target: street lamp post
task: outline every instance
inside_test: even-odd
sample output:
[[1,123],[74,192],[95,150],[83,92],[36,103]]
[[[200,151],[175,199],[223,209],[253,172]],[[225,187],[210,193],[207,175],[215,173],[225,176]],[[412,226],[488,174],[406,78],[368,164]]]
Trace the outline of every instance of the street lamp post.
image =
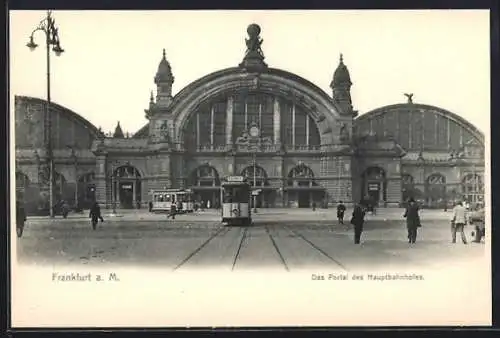
[[72,158],[75,171],[75,184],[74,203],[74,207],[76,211],[78,208],[79,203],[78,202],[78,187],[79,183],[78,174],[78,159],[76,155],[75,151],[73,147],[71,147],[71,158]]
[[114,179],[115,175],[116,165],[117,164],[119,163],[116,161],[114,161],[110,164],[112,165],[111,176],[110,175],[111,181],[111,186],[112,206],[112,215],[116,215],[116,192],[115,185],[116,183],[116,186],[118,181]]
[[45,131],[46,129],[45,139],[47,150],[47,159],[49,170],[49,192],[50,216],[54,218],[54,213],[53,206],[54,168],[53,151],[52,147],[51,130],[50,103],[51,105],[50,86],[50,47],[53,46],[52,50],[55,52],[56,56],[60,56],[62,52],[64,52],[60,45],[60,41],[58,33],[58,29],[55,25],[55,21],[52,17],[49,9],[47,15],[32,32],[27,46],[32,51],[38,46],[34,41],[34,34],[38,31],[42,31],[45,33],[46,53],[47,81],[47,100],[45,110]]
[[[253,155],[253,183],[254,189],[256,189],[256,152],[254,152]],[[257,194],[256,192],[257,190],[254,190],[253,197],[253,202],[254,208],[253,212],[256,213],[257,213],[256,200],[257,202]]]

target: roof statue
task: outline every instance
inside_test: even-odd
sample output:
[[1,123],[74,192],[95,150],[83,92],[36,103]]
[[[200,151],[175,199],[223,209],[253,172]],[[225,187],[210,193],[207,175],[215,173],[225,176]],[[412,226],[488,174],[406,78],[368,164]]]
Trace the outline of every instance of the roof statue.
[[349,141],[349,132],[348,132],[346,123],[342,123],[340,130],[340,141],[344,143]]
[[160,141],[163,142],[170,142],[169,130],[168,123],[167,121],[163,121],[163,122],[160,126]]
[[247,31],[249,38],[245,40],[247,48],[244,58],[240,66],[249,70],[261,70],[268,66],[263,61],[265,57],[261,48],[263,41],[260,37],[261,28],[256,24],[250,24],[247,29]]
[[404,93],[404,94],[407,98],[408,99],[407,103],[411,103],[409,104],[413,103],[413,102],[412,98],[414,94],[412,93]]

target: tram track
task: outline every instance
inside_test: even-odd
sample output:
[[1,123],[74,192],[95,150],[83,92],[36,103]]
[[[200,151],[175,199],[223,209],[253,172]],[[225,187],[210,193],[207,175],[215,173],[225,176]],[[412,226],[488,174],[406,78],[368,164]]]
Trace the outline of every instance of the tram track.
[[272,235],[269,230],[268,226],[265,226],[265,230],[271,241],[275,250],[277,253],[286,271],[290,271],[290,270],[282,253]]
[[336,259],[332,257],[326,252],[311,241],[301,234],[296,231],[291,229],[287,227],[284,228],[289,231],[291,233],[296,237],[301,239],[308,244],[318,252],[322,254],[324,256],[347,272],[349,271],[347,268]]
[[242,247],[247,235],[248,229],[248,227],[245,227],[243,231],[243,233],[241,239],[239,243],[238,248],[234,257],[231,270],[233,272],[235,267],[241,252]]
[[216,232],[214,233],[206,240],[199,246],[194,250],[183,260],[176,266],[172,269],[175,271],[182,267],[183,266],[195,256],[206,246],[213,240],[221,234],[224,235],[228,233],[230,229],[231,228],[223,226],[219,228],[218,228]]

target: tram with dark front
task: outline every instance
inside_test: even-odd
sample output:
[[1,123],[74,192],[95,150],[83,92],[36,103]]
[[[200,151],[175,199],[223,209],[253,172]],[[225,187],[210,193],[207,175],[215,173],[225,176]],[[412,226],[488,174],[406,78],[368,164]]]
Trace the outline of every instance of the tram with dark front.
[[251,188],[246,178],[242,176],[229,176],[224,179],[221,184],[222,218],[222,222],[226,225],[250,225],[252,221],[251,216],[250,202],[251,200]]

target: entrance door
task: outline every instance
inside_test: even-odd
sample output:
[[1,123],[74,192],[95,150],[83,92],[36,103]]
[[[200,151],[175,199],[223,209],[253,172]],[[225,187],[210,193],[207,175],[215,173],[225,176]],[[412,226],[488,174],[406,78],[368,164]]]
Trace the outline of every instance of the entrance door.
[[380,182],[368,182],[368,195],[370,202],[373,202],[377,206],[380,200]]
[[134,191],[133,188],[133,183],[131,182],[120,182],[119,185],[119,198],[121,207],[127,209],[131,209],[134,207],[133,204],[133,195]]
[[298,207],[301,208],[309,208],[310,204],[310,193],[307,191],[298,191]]

